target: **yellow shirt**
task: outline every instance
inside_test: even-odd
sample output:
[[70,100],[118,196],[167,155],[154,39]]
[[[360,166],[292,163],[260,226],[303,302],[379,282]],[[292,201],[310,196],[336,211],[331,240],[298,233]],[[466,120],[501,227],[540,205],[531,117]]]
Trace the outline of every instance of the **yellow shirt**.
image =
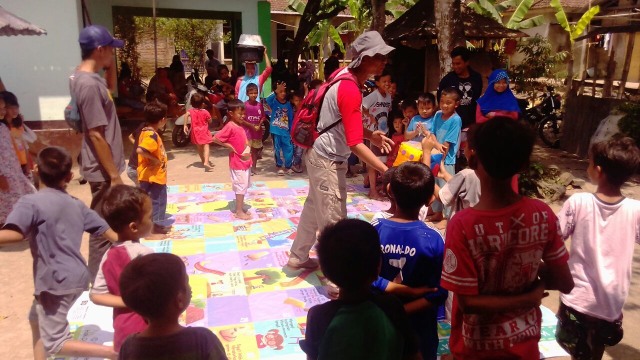
[[146,127],[141,131],[137,148],[140,148],[160,161],[160,164],[152,165],[151,161],[138,153],[138,165],[137,169],[138,175],[138,180],[148,182],[165,185],[167,181],[167,158],[164,146],[160,135],[155,132],[152,128]]

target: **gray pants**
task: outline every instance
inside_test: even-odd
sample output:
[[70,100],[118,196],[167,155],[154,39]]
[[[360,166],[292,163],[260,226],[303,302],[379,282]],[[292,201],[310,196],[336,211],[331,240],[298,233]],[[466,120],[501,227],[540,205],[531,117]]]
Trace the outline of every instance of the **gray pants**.
[[[110,248],[111,244],[107,238],[102,235],[91,235],[89,239],[89,252],[88,267],[90,274],[91,284],[95,279],[104,253]],[[110,186],[110,182],[89,182],[92,195],[92,199],[90,208],[97,212],[102,217],[102,203],[105,195]]]
[[314,150],[310,148],[304,155],[309,181],[309,193],[306,199],[297,230],[296,237],[292,245],[290,259],[294,262],[303,262],[308,259],[310,250],[316,240],[316,233],[327,225],[334,223],[346,217],[347,213],[346,200],[347,202],[346,180],[347,162],[337,162],[329,160],[321,156]]

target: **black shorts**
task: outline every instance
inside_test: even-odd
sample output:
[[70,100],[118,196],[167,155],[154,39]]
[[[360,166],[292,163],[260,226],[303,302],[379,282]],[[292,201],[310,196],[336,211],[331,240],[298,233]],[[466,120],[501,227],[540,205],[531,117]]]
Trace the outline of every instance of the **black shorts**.
[[561,302],[557,315],[558,321],[556,332],[556,339],[562,348],[568,352],[574,360],[582,360],[601,359],[604,352],[605,346],[612,346],[621,341],[623,337],[622,318],[612,322],[596,318],[579,312]]

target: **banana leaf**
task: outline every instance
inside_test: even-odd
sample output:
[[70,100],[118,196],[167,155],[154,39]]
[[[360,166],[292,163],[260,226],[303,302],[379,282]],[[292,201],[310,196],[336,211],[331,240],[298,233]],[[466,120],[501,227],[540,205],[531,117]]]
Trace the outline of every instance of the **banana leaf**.
[[288,8],[300,14],[303,14],[306,4],[307,3],[300,0],[289,0]]
[[584,13],[578,21],[572,28],[571,34],[570,36],[572,40],[578,37],[582,34],[589,24],[595,15],[599,13],[600,8],[597,4],[596,6],[592,7]]
[[506,27],[513,29],[516,24],[520,23],[524,19],[526,15],[533,3],[533,0],[522,0],[517,7],[509,20]]
[[511,29],[519,30],[524,29],[529,29],[543,24],[547,22],[546,18],[542,15],[539,15],[532,17],[522,21],[516,24],[518,26],[517,27]]
[[496,21],[501,24],[503,23],[502,17],[501,17],[499,12],[496,9],[493,3],[489,0],[478,0],[478,2],[483,9],[488,13],[490,17]]
[[345,50],[343,42],[337,29],[332,25],[328,28],[328,35],[334,42],[334,43],[338,45],[342,53],[345,53]]
[[560,2],[560,0],[551,0],[550,2],[550,6],[555,10],[556,10],[555,16],[559,24],[563,29],[569,33],[573,32],[572,31],[571,26],[569,22],[562,6]]
[[501,2],[495,5],[496,10],[500,13],[506,12],[509,8],[513,7],[517,7],[522,0],[509,0]]

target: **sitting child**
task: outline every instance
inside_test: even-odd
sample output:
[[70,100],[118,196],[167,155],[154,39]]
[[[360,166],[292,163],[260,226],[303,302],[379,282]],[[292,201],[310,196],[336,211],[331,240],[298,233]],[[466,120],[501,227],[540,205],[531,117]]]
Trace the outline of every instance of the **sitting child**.
[[80,356],[115,359],[117,356],[112,347],[76,340],[71,335],[67,314],[74,303],[87,288],[90,280],[90,274],[80,250],[83,233],[103,234],[111,240],[115,240],[116,236],[103,219],[81,201],[69,195],[65,189],[73,177],[71,157],[65,149],[58,147],[46,147],[37,155],[37,172],[44,186],[37,193],[23,196],[15,205],[0,233],[0,245],[21,241],[27,237],[33,255],[34,299],[29,315],[34,343],[34,359],[43,360],[50,356]]
[[102,205],[102,214],[109,225],[118,235],[118,241],[113,244],[104,255],[100,264],[99,270],[90,293],[90,299],[96,304],[113,308],[114,347],[117,352],[128,335],[143,331],[147,326],[143,318],[139,315],[126,307],[120,295],[119,280],[124,267],[133,259],[139,256],[150,254],[153,250],[141,244],[139,240],[149,234],[153,225],[152,219],[152,206],[150,197],[141,189],[124,185],[117,185],[110,188],[105,195]]
[[325,276],[340,287],[340,294],[338,299],[311,308],[308,313],[305,339],[300,342],[300,346],[307,355],[307,359],[346,359],[377,359],[381,360],[414,359],[417,355],[417,347],[401,303],[392,296],[384,294],[376,295],[371,292],[370,285],[378,276],[381,257],[381,248],[376,231],[372,226],[360,220],[352,219],[345,219],[324,229],[318,241],[318,253],[320,265]]
[[410,322],[419,339],[420,349],[423,359],[436,359],[438,343],[437,324],[438,307],[444,304],[448,292],[440,287],[440,276],[442,269],[444,242],[440,234],[418,219],[420,210],[432,197],[434,189],[434,180],[431,170],[420,162],[405,162],[398,167],[392,177],[389,188],[390,196],[396,205],[396,211],[390,219],[379,219],[375,227],[380,237],[383,258],[379,278],[372,285],[380,291],[386,291],[390,283],[397,282],[413,288],[426,287],[435,289],[416,299],[412,299],[405,303],[405,309],[409,315]]
[[191,299],[191,290],[184,262],[176,255],[168,253],[154,253],[132,259],[121,274],[119,283],[122,299],[126,306],[142,316],[148,322],[148,327],[140,333],[129,336],[122,345],[118,359],[127,360],[181,359],[200,360],[226,360],[227,356],[221,342],[209,329],[202,327],[183,327],[178,323],[179,316],[189,306]]

